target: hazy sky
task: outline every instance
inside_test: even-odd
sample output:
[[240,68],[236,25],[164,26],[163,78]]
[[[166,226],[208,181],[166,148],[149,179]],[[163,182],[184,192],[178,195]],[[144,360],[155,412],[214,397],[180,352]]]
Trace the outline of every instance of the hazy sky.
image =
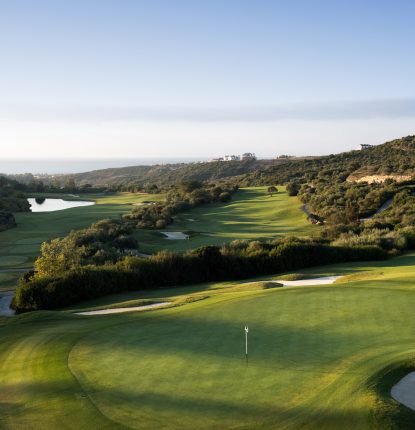
[[201,0],[130,0],[0,0],[0,135],[1,157],[49,158],[157,157],[210,156],[251,151],[265,157],[280,154],[322,154],[351,149],[360,143],[381,143],[389,139],[415,133],[415,60],[413,44],[415,39],[415,2],[400,0],[331,1]]

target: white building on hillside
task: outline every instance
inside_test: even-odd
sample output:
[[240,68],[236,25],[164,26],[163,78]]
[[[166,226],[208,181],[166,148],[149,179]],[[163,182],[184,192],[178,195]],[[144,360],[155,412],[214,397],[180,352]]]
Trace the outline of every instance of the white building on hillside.
[[357,149],[358,150],[365,150],[373,147],[375,145],[365,144],[360,144]]
[[244,153],[243,155],[242,153],[241,160],[243,161],[252,160],[256,160],[256,157],[254,153]]

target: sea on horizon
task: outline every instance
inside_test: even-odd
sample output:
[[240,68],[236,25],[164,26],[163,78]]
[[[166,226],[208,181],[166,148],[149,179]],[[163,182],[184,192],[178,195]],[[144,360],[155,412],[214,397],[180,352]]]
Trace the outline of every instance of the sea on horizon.
[[202,161],[207,161],[208,158],[198,157],[200,158],[185,157],[180,158],[137,158],[103,159],[11,159],[0,159],[0,174],[22,174],[26,173],[39,174],[65,174],[78,173],[101,169],[142,165],[186,163]]

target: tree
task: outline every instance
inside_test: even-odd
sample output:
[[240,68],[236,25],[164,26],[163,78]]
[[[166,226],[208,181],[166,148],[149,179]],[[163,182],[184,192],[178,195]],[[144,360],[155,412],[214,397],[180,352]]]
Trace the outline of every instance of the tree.
[[54,189],[60,189],[61,187],[61,180],[59,178],[55,178],[52,180],[51,187]]
[[286,185],[286,189],[289,196],[297,196],[298,193],[300,189],[300,185],[296,182],[290,182]]
[[73,192],[76,190],[76,186],[74,178],[71,176],[66,179],[64,188],[68,191]]
[[195,190],[199,189],[203,187],[203,184],[199,181],[195,180],[191,180],[189,181],[184,181],[179,184],[179,188],[182,192],[189,193],[193,192]]
[[76,266],[80,263],[84,247],[79,247],[77,246],[73,236],[70,235],[62,239],[54,239],[51,241],[42,243],[41,248],[41,254],[35,263],[35,267],[36,277],[55,277]]
[[277,193],[278,191],[278,189],[274,186],[269,186],[267,190],[267,191],[270,195],[272,198],[273,193]]

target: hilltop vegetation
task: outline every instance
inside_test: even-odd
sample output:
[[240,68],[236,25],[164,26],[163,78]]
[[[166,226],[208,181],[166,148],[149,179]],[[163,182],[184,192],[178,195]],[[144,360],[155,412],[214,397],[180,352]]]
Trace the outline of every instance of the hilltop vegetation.
[[415,136],[409,136],[395,140],[360,151],[351,151],[333,155],[297,160],[290,160],[284,163],[273,165],[246,175],[242,180],[242,184],[248,186],[274,184],[282,184],[294,181],[301,183],[320,180],[337,182],[353,181],[369,175],[388,176],[400,176],[404,175],[415,176]]
[[[333,240],[345,233],[369,237],[374,229],[382,230],[387,234],[393,230],[398,232],[403,228],[415,228],[415,220],[411,208],[415,200],[412,195],[415,182],[415,137],[410,136],[361,151],[355,151],[308,160],[292,161],[249,174],[239,180],[241,184],[273,184],[286,183],[289,194],[297,197],[305,204],[306,209],[310,214],[310,220],[326,224],[325,237]],[[370,175],[375,175],[377,182],[369,180]],[[370,222],[361,223],[362,219],[371,218]],[[389,210],[385,205],[392,203]]]
[[109,189],[113,191],[127,191],[132,192],[141,191],[156,193],[161,189],[165,191],[169,189],[171,185],[177,185],[182,182],[192,181],[209,182],[227,181],[232,178],[238,177],[247,173],[263,169],[268,166],[285,163],[294,157],[269,160],[226,161],[149,165],[102,169],[70,175],[42,175],[39,179],[31,174],[17,175],[10,175],[10,177],[28,186],[33,191],[45,192],[47,188],[57,190],[63,188],[68,192],[75,187],[77,192],[82,192],[92,188]]

